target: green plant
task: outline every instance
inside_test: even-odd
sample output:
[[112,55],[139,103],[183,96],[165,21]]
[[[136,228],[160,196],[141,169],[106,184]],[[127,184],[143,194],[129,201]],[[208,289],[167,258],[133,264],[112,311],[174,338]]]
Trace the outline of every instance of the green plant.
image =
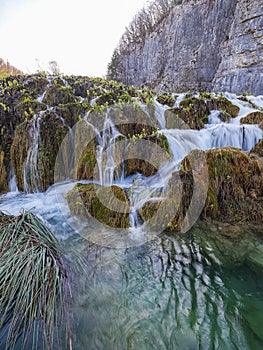
[[5,334],[5,343],[6,349],[13,349],[19,337],[21,341],[20,349],[28,348],[28,342],[32,342],[32,349],[38,348],[41,341],[44,349],[51,349],[54,342],[54,336],[58,336],[58,319],[62,316],[69,318],[65,309],[68,304],[68,295],[69,287],[67,271],[63,261],[63,254],[61,246],[48,228],[33,214],[29,212],[24,212],[18,217],[6,215],[0,212],[0,328]]

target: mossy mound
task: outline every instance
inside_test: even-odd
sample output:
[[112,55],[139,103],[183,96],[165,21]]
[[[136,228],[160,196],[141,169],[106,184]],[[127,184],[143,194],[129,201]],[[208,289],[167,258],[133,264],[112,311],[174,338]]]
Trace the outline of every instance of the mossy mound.
[[21,124],[16,128],[15,134],[11,148],[10,155],[12,163],[13,168],[16,175],[17,184],[20,191],[24,191],[24,165],[26,161],[27,157],[27,153],[29,148],[30,140],[30,124],[25,122]]
[[[210,218],[233,224],[241,222],[250,222],[254,224],[261,224],[263,219],[263,169],[257,161],[251,158],[241,150],[229,147],[219,149],[213,149],[205,152],[205,156],[208,169],[208,185],[207,198],[202,213],[202,218]],[[169,183],[171,190],[168,199],[163,199],[154,202],[150,201],[145,204],[140,213],[143,219],[147,221],[151,220],[156,226],[159,222],[165,224],[167,229],[181,229],[184,219],[187,215],[192,200],[195,174],[192,170],[188,157],[183,160],[180,172],[174,173]],[[167,213],[174,218],[168,222],[165,220],[165,216]],[[204,189],[200,188],[200,197]],[[177,210],[172,213],[171,211],[173,207]],[[164,216],[160,215],[155,215],[162,212]]]
[[263,128],[263,112],[257,111],[255,111],[242,118],[241,117],[240,123],[243,124],[259,124],[259,126],[262,130]]
[[262,222],[263,216],[263,172],[258,162],[252,159],[246,154],[238,149],[227,147],[228,148],[210,150],[206,152],[206,157],[209,170],[209,181],[208,198],[204,210],[204,214],[213,218],[219,218],[223,221],[235,222],[242,221],[251,221],[255,223]]
[[4,193],[8,191],[8,178],[6,169],[4,163],[4,153],[2,150],[0,153],[0,193]]
[[173,94],[167,93],[161,93],[163,94],[158,94],[157,99],[156,97],[157,102],[158,102],[163,105],[165,105],[169,107],[173,107],[176,101],[177,97],[172,95]]
[[43,111],[47,109],[46,105],[43,103],[41,103],[36,100],[28,99],[30,98],[26,98],[20,102],[16,108],[16,115],[19,121],[20,120],[30,120],[33,116],[33,115],[39,113],[37,112]]
[[209,110],[217,110],[222,111],[227,113],[233,118],[238,116],[240,110],[238,106],[232,104],[229,100],[224,97],[217,97],[219,98],[214,98],[206,99],[206,104]]
[[189,97],[180,102],[179,107],[165,111],[166,127],[169,128],[188,128],[196,130],[202,129],[208,121],[208,116],[212,110],[218,110],[221,112],[219,117],[222,121],[229,122],[230,118],[238,115],[239,111],[239,107],[233,105],[230,101],[223,97],[216,98],[212,96],[203,95],[199,98],[195,97]]
[[252,156],[256,155],[257,156],[262,158],[263,160],[263,139],[261,139],[252,149],[249,154]]
[[96,155],[96,143],[94,138],[86,147],[78,163],[77,170],[77,179],[84,179],[89,180],[93,179],[96,165],[97,164]]
[[154,133],[148,136],[144,131],[138,135],[134,135],[129,141],[127,149],[125,153],[125,159],[124,163],[125,175],[128,176],[136,173],[140,173],[147,177],[155,174],[158,170],[163,162],[167,161],[171,159],[171,155],[168,142],[166,136],[160,133]]
[[102,223],[112,227],[127,228],[130,226],[129,217],[129,204],[124,190],[117,186],[104,187],[99,185],[91,184],[77,184],[66,196],[70,210],[72,214],[89,221],[93,217]]
[[42,114],[40,122],[40,141],[38,153],[39,159],[40,180],[41,190],[45,190],[54,183],[54,171],[56,159],[62,141],[66,135],[69,131],[68,127],[65,126],[58,115],[51,111],[47,111]]
[[87,104],[84,105],[78,102],[79,103],[74,103],[60,104],[54,108],[54,112],[60,117],[64,119],[64,120],[67,125],[68,126],[72,128],[79,120],[83,118],[86,113],[91,109],[91,106]]
[[151,135],[154,132],[159,128],[159,124],[155,114],[155,107],[151,104],[146,105],[144,110],[140,106],[132,104],[126,104],[126,105],[114,107],[110,108],[108,115],[120,133],[129,138],[135,135],[138,135],[144,133]]
[[196,98],[197,97],[191,97],[193,98],[188,98],[180,102],[180,108],[176,108],[174,111],[176,115],[184,121],[190,128],[191,129],[199,130],[203,128],[204,128],[204,126],[208,121],[208,116],[210,112],[210,110],[204,100]]
[[75,95],[74,97],[74,92],[72,88],[70,87],[66,87],[58,85],[53,86],[52,84],[47,90],[42,102],[50,106],[55,106],[61,104],[75,103],[78,102],[78,101]]

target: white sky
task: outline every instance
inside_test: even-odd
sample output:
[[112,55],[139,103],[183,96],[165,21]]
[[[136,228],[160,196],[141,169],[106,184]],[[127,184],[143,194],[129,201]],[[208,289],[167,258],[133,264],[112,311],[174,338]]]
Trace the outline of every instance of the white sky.
[[33,73],[39,68],[38,61],[41,69],[47,69],[47,63],[53,60],[57,61],[61,71],[66,74],[76,74],[92,76],[100,76],[105,75],[112,53],[125,29],[135,14],[146,4],[147,0],[18,0],[0,0],[0,57],[26,73]]

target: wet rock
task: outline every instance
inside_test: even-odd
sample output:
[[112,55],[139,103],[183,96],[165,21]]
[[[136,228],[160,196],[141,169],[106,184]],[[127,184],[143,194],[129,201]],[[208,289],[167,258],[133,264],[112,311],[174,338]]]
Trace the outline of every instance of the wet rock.
[[54,183],[54,171],[56,160],[57,155],[61,144],[64,138],[69,132],[68,126],[65,126],[58,115],[51,111],[45,111],[41,117],[40,124],[40,141],[38,152],[39,170],[40,178],[41,190],[45,190]]
[[240,123],[243,124],[259,124],[260,128],[263,129],[263,112],[257,111],[255,112],[253,112],[242,118],[241,117]]
[[161,93],[163,94],[158,94],[157,99],[156,97],[157,102],[158,102],[163,105],[170,106],[168,107],[173,107],[176,101],[176,96],[173,96],[169,93]]
[[231,117],[236,117],[239,112],[239,107],[233,105],[230,101],[223,97],[216,98],[207,94],[202,93],[200,98],[194,97],[189,97],[184,100],[180,102],[180,106],[176,108],[167,110],[165,111],[166,127],[169,128],[175,128],[184,129],[188,128],[198,130],[202,129],[208,121],[208,116],[212,110],[216,110],[220,111],[219,118],[225,122],[229,122]]
[[171,159],[171,155],[168,142],[166,136],[162,134],[156,133],[151,135],[147,135],[143,130],[142,133],[130,139],[126,152],[124,153],[125,159],[124,164],[125,174],[126,176],[134,174],[138,172],[146,176],[150,176],[155,174],[163,163]]
[[83,185],[78,183],[66,196],[70,210],[73,214],[81,218],[89,221],[93,218],[104,224],[112,227],[127,228],[130,226],[129,217],[129,204],[124,190],[117,186],[104,187],[99,185],[91,184]]
[[76,95],[75,97],[73,91],[71,88],[63,87],[59,85],[55,86],[52,86],[48,87],[48,88],[42,102],[50,106],[55,106],[61,104],[74,103],[78,102],[77,101]]
[[18,187],[19,190],[22,191],[24,190],[24,165],[26,161],[27,157],[27,153],[29,148],[30,142],[30,124],[26,122],[25,122],[21,124],[16,128],[16,129],[14,138],[12,144],[10,154],[11,159],[13,168],[15,173]]
[[6,169],[4,163],[4,153],[2,150],[0,153],[0,193],[6,193],[8,190],[8,178]]
[[[200,168],[199,176],[196,172],[197,168],[193,171],[189,159],[190,153],[182,162],[180,172],[175,172],[169,182],[170,193],[168,198],[157,201],[150,201],[145,204],[141,211],[142,218],[147,221],[153,217],[156,216],[155,222],[162,221],[162,216],[165,218],[165,213],[169,213],[171,219],[168,223],[163,219],[168,229],[177,229],[181,230],[185,225],[194,224],[201,214],[201,218],[211,218],[219,220],[223,223],[221,228],[217,229],[222,233],[220,234],[233,238],[237,237],[243,233],[235,223],[244,222],[250,222],[254,224],[261,224],[263,217],[263,169],[257,161],[252,159],[246,154],[238,149],[227,147],[226,148],[209,150],[205,152],[205,156],[207,167]],[[201,212],[190,211],[190,206]],[[159,211],[163,214],[159,217],[155,214]],[[198,185],[194,187],[194,181],[198,181]],[[194,188],[196,197],[193,199]],[[208,175],[208,182],[204,181]],[[199,208],[201,202],[202,207]]]
[[252,149],[249,154],[254,157],[255,156],[262,158],[263,158],[263,139],[261,139]]

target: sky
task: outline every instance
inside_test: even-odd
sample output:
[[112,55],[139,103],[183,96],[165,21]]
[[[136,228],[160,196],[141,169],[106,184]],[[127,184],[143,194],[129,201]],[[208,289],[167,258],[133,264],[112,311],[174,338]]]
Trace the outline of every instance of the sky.
[[49,61],[56,61],[62,73],[93,76],[104,76],[113,51],[125,29],[135,14],[148,2],[144,0],[0,0],[0,57],[25,73],[33,73],[39,70],[47,70]]

